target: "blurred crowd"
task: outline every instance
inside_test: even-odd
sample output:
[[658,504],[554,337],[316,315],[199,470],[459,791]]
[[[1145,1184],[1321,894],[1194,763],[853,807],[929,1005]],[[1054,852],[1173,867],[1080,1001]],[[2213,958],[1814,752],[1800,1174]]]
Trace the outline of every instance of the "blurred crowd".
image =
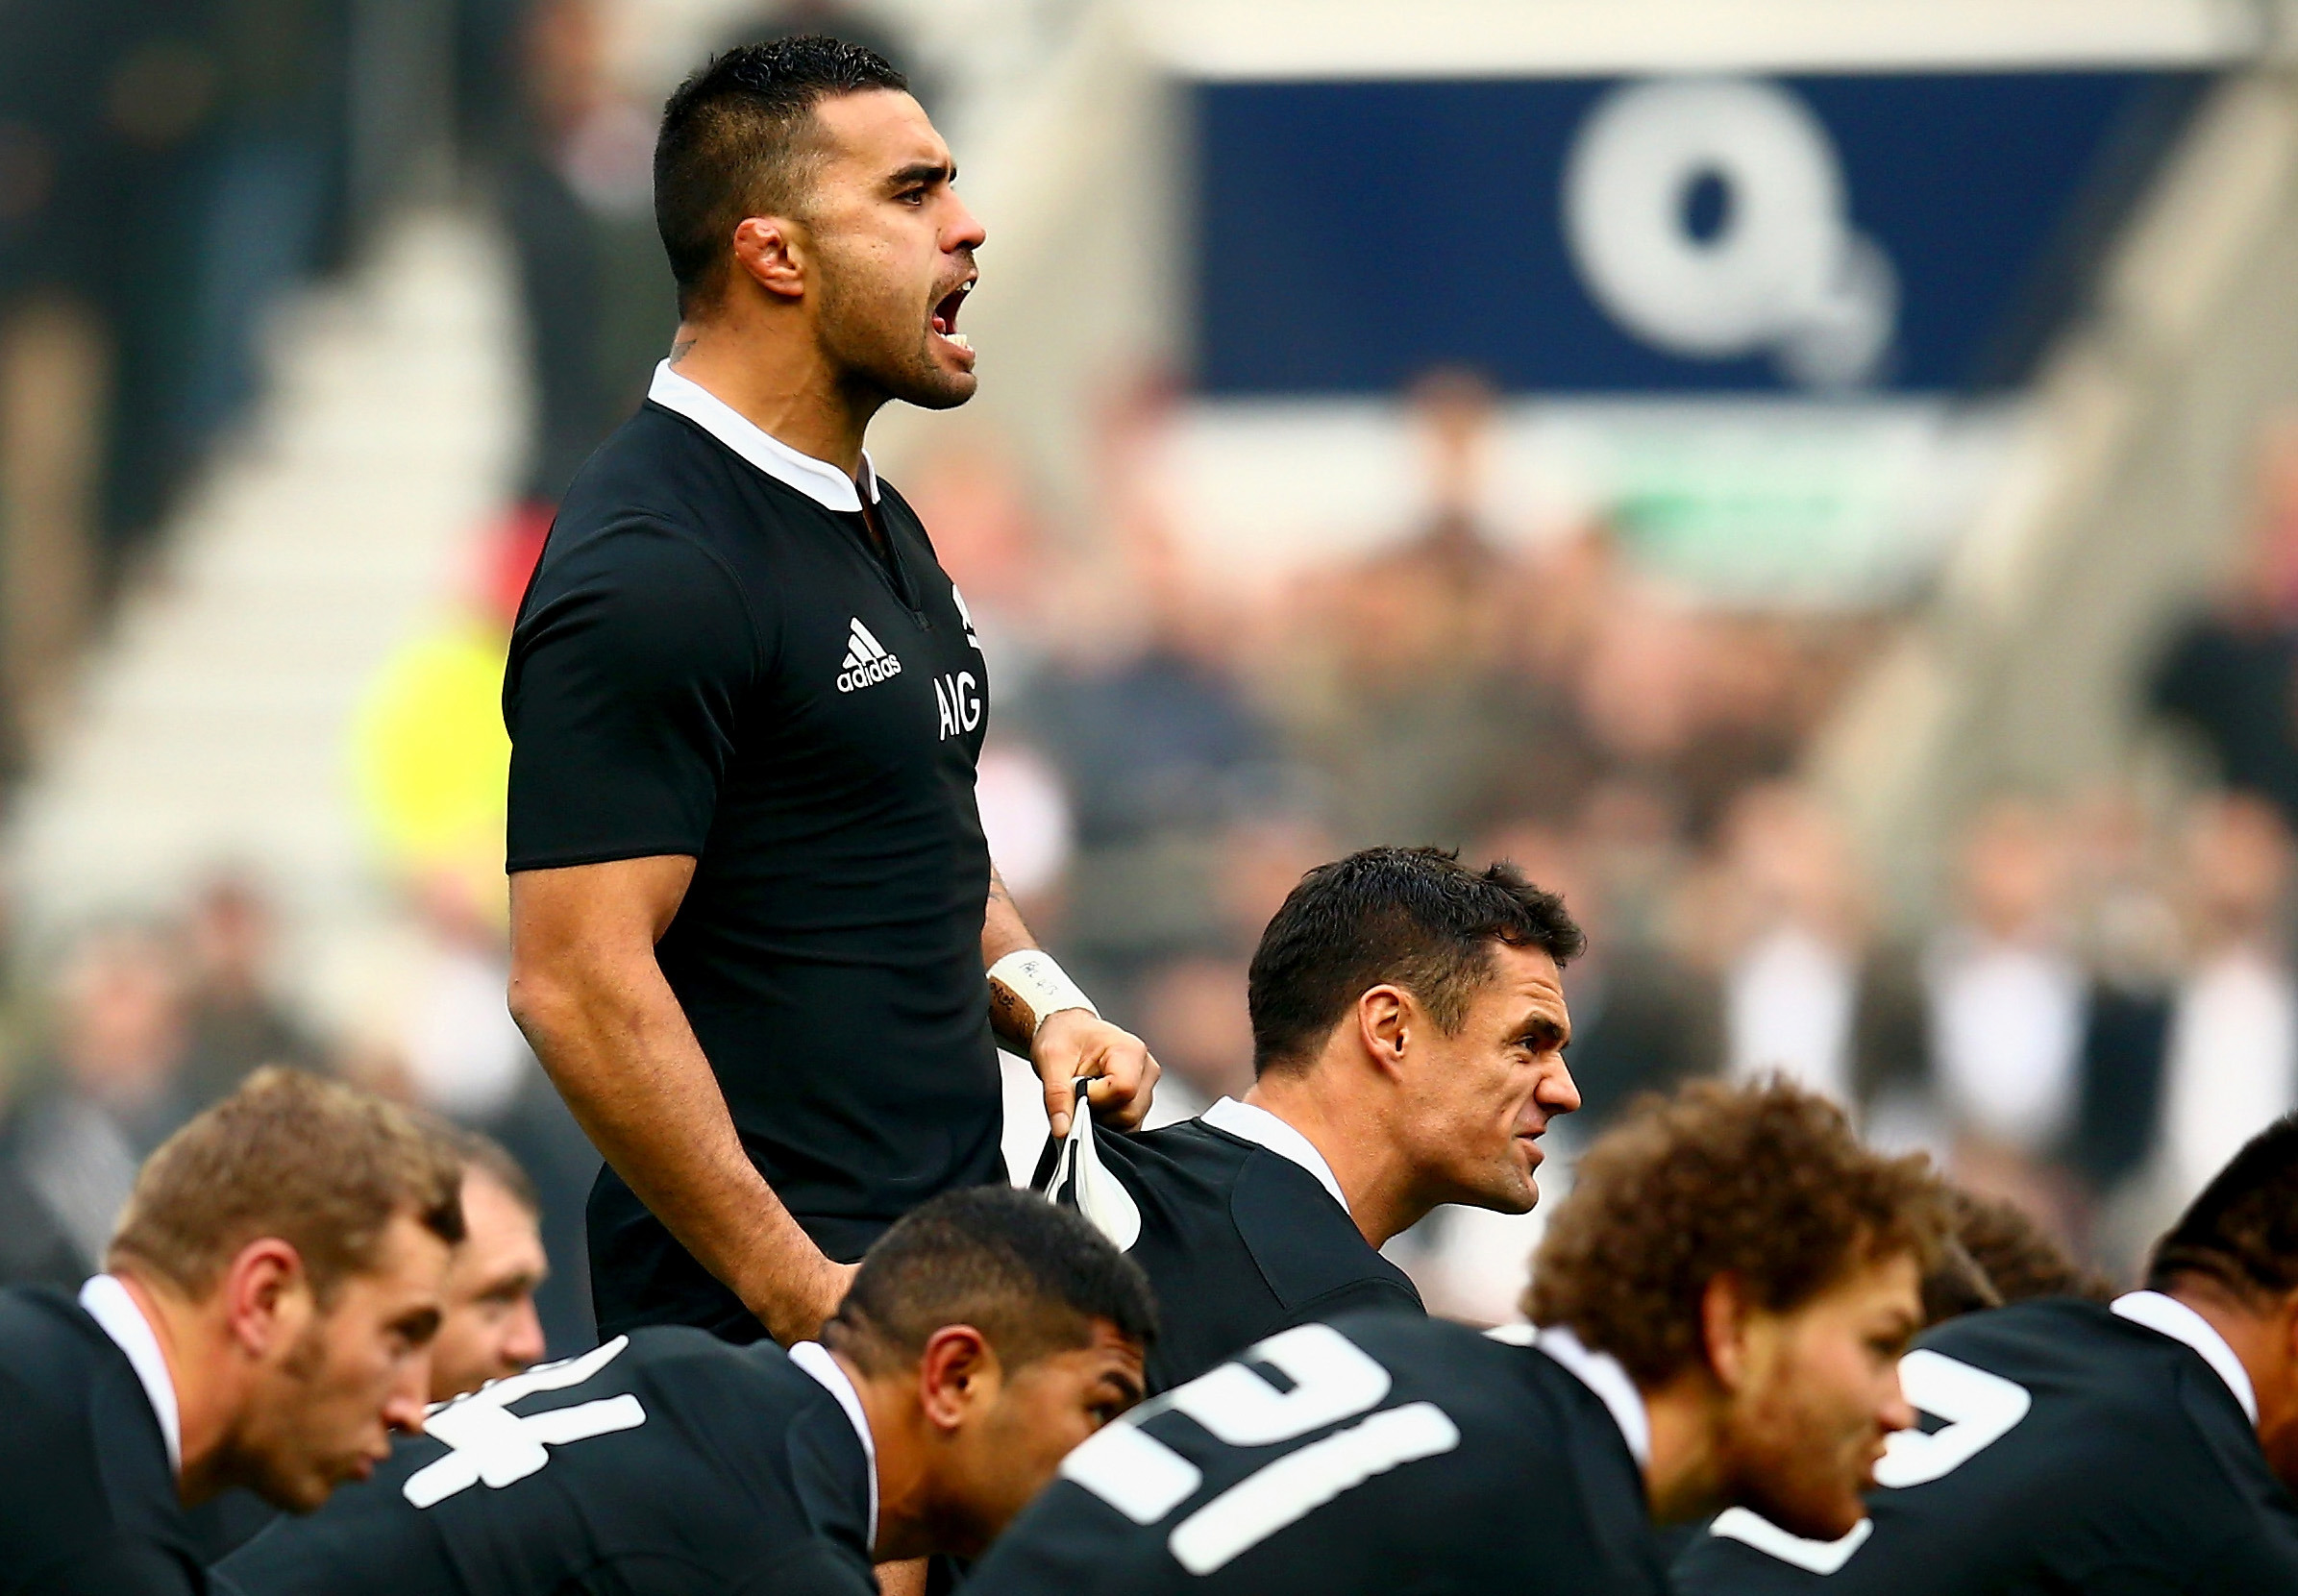
[[581,1207],[597,1160],[508,1019],[502,997],[507,971],[498,930],[447,900],[427,906],[428,955],[411,966],[386,1025],[333,1035],[285,997],[275,911],[252,878],[232,872],[212,878],[177,917],[100,924],[83,931],[48,961],[35,960],[5,1006],[6,1046],[0,1073],[0,1281],[47,1283],[73,1289],[96,1269],[140,1163],[171,1132],[267,1064],[336,1072],[496,1138],[531,1174],[539,1193],[543,1235],[556,1271],[536,1299],[550,1344],[574,1349],[592,1343],[581,1244]]
[[[592,447],[639,397],[677,320],[651,214],[651,147],[659,100],[672,85],[634,61],[632,8],[608,0],[19,0],[6,10],[0,63],[0,773],[20,767],[32,718],[123,574],[261,393],[266,318],[287,289],[351,265],[408,199],[460,197],[496,212],[516,262],[536,425],[516,490],[529,504],[550,503]],[[901,52],[869,18],[817,0],[700,2],[680,10],[719,18],[720,42],[821,25]]]
[[[1179,1117],[1250,1083],[1245,963],[1266,919],[1305,868],[1367,843],[1435,843],[1515,861],[1567,896],[1592,945],[1568,977],[1583,1113],[1553,1135],[1557,1193],[1570,1150],[1635,1093],[1695,1075],[1784,1069],[1853,1105],[1873,1138],[1934,1148],[1971,1188],[2013,1197],[2089,1257],[2113,1268],[2251,1132],[2298,1099],[2298,984],[2289,950],[2292,823],[2298,821],[2298,428],[2269,434],[2257,533],[2226,594],[2172,629],[2132,699],[2138,719],[2192,750],[2182,798],[2122,787],[1993,795],[1964,816],[1935,913],[1886,901],[1842,824],[1802,777],[1815,733],[1903,618],[1859,612],[1718,609],[1648,575],[1630,528],[1597,522],[1541,538],[1489,517],[1495,398],[1470,371],[1434,371],[1405,400],[1423,463],[1422,511],[1377,551],[1248,582],[1190,553],[1163,465],[1177,396],[1145,381],[1104,405],[1096,432],[1096,501],[1073,522],[1055,520],[1014,451],[964,415],[902,480],[969,600],[997,685],[979,794],[995,855],[1031,922],[1115,1019],[1144,1034],[1167,1068],[1158,1118]],[[356,0],[20,0],[0,64],[0,695],[19,707],[78,643],[89,606],[259,391],[262,313],[284,287],[355,258],[375,190],[360,140],[378,113],[362,28],[397,8]],[[89,928],[52,961],[20,956],[0,1070],[0,1278],[72,1281],[88,1270],[138,1161],[167,1131],[264,1062],[340,1069],[495,1134],[535,1173],[555,1272],[541,1307],[554,1346],[587,1342],[579,1218],[593,1159],[503,1012],[500,918],[407,882],[426,953],[380,1032],[335,1035],[288,1005],[260,882],[227,874],[171,918]],[[532,440],[503,522],[499,608],[508,611],[567,478],[640,395],[676,320],[648,206],[655,84],[622,59],[606,0],[441,0],[448,163],[503,222],[525,305]],[[1449,1213],[1399,1245],[1436,1306],[1504,1317],[1528,1250],[1523,1234]],[[804,3],[727,17],[727,38],[819,25],[903,53],[863,16]],[[12,714],[0,764],[21,757]]]

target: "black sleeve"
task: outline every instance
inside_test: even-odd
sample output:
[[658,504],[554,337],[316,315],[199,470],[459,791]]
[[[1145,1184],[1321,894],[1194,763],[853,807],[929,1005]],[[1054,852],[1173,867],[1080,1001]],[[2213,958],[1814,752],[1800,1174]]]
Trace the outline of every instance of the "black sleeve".
[[512,744],[508,795],[507,866],[512,872],[666,854],[701,853],[733,742],[736,716],[769,651],[733,577],[714,554],[685,536],[649,523],[629,523],[588,536],[546,566],[514,633],[504,693],[505,719]]

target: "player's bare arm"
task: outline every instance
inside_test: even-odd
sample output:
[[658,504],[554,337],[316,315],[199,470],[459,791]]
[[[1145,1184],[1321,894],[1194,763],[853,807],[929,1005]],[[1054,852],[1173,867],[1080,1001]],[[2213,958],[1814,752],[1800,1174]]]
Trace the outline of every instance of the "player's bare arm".
[[711,1068],[656,961],[655,945],[678,911],[696,868],[691,856],[659,856],[514,873],[510,878],[512,936],[510,1011],[581,1125],[612,1166],[678,1239],[785,1344],[813,1338],[841,1299],[854,1267],[828,1260],[782,1205],[745,1152]]
[[993,1027],[1001,1043],[1028,1056],[1041,1082],[1052,1136],[1068,1134],[1074,1079],[1083,1075],[1097,1078],[1088,1094],[1099,1118],[1124,1129],[1138,1126],[1149,1110],[1160,1068],[1139,1038],[1103,1019],[1048,955],[1007,965],[1012,955],[1036,952],[1038,946],[1005,886],[993,866],[982,936],[982,952],[990,986]]

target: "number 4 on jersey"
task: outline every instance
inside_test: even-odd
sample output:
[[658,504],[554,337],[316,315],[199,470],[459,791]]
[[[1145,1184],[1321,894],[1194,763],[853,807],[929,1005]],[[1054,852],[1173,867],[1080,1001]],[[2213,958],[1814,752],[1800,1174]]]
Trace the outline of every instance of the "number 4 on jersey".
[[[1138,1427],[1140,1419],[1170,1410],[1182,1412],[1225,1445],[1255,1448],[1294,1440],[1318,1428],[1367,1412],[1386,1397],[1394,1384],[1390,1372],[1337,1331],[1319,1323],[1283,1332],[1115,1425],[1071,1454],[1060,1471],[1139,1525],[1156,1524],[1195,1492],[1203,1482],[1200,1469]],[[1190,1574],[1206,1575],[1363,1482],[1405,1463],[1453,1450],[1461,1439],[1454,1422],[1437,1406],[1424,1400],[1374,1414],[1274,1460],[1200,1506],[1173,1529],[1168,1550]],[[1294,1383],[1282,1392],[1245,1363],[1248,1359],[1272,1364]]]
[[450,1452],[411,1474],[402,1488],[406,1501],[422,1510],[481,1483],[499,1489],[542,1469],[550,1459],[546,1449],[643,1425],[647,1416],[637,1397],[630,1393],[524,1416],[508,1413],[508,1405],[531,1394],[580,1386],[608,1365],[629,1344],[629,1337],[618,1337],[582,1357],[538,1366],[432,1410],[425,1422],[425,1434],[449,1445]]

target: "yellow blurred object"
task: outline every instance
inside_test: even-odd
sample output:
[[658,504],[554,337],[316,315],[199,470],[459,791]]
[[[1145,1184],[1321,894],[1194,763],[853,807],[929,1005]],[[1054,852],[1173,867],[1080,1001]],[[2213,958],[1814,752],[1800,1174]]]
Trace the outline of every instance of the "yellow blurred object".
[[443,876],[461,881],[494,920],[502,916],[507,780],[510,749],[499,708],[507,640],[499,628],[480,620],[464,618],[409,639],[386,661],[370,685],[355,717],[350,749],[357,803],[369,831],[393,872],[436,883]]

